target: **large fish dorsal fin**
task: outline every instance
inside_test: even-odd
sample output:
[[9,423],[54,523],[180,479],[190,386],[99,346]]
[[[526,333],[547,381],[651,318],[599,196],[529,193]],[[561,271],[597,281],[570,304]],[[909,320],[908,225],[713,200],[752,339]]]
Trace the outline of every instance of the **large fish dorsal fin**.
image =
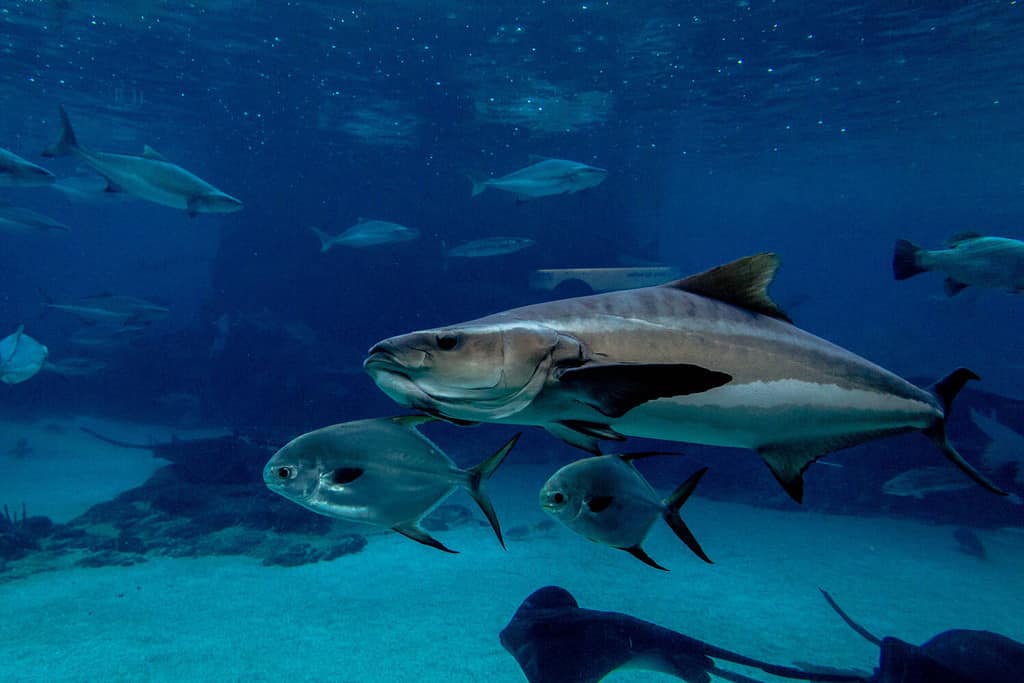
[[965,231],[963,232],[957,233],[950,237],[948,241],[948,247],[952,248],[957,246],[961,243],[983,237],[980,233],[973,231]]
[[773,253],[762,253],[739,259],[703,272],[668,283],[661,286],[677,289],[731,304],[749,311],[791,323],[792,319],[768,296],[767,289],[773,279],[779,265],[779,257]]
[[166,158],[150,146],[148,145],[144,145],[144,149],[141,156],[148,159],[162,161],[167,161]]

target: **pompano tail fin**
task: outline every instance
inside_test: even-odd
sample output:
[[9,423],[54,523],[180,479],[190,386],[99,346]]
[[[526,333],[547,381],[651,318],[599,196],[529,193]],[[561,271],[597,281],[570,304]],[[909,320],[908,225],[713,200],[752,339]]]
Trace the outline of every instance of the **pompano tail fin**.
[[684,542],[691,551],[707,563],[712,563],[680,515],[680,510],[693,492],[708,468],[704,467],[692,475],[671,494],[665,501],[666,507],[663,513],[663,517],[677,537]]
[[321,247],[320,249],[321,253],[328,251],[330,249],[332,236],[320,229],[314,226],[310,226],[310,230],[318,237],[321,243]]
[[927,269],[921,267],[918,263],[918,255],[921,250],[918,246],[907,240],[899,239],[895,242],[892,266],[893,270],[894,279],[899,280],[907,279],[921,273],[925,273]]
[[478,465],[468,470],[468,478],[467,487],[469,492],[488,520],[502,547],[506,547],[503,538],[499,522],[493,507],[483,488],[484,484],[502,463],[505,458],[519,440],[521,433],[517,433],[491,456]]
[[57,141],[52,145],[43,151],[42,155],[48,157],[56,157],[66,155],[79,148],[74,131],[66,111],[62,105],[59,105],[59,113],[62,127],[60,135]]
[[981,379],[978,375],[966,368],[958,368],[934,384],[930,388],[943,410],[943,415],[922,432],[930,438],[949,460],[982,487],[996,494],[1005,496],[1009,494],[1000,488],[966,461],[947,440],[946,427],[948,417],[953,401],[968,381]]

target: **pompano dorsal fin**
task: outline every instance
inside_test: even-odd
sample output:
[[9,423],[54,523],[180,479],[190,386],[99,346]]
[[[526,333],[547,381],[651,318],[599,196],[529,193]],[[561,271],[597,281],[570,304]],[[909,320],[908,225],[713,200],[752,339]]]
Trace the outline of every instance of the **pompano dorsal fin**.
[[965,231],[963,232],[957,233],[950,237],[948,241],[948,245],[950,248],[954,247],[963,242],[983,237],[980,233],[973,231]]
[[674,288],[734,305],[749,311],[791,323],[792,319],[768,296],[767,289],[773,279],[779,265],[779,257],[773,253],[763,253],[745,257],[694,275],[662,285],[664,287]]
[[428,415],[406,415],[390,418],[391,421],[408,428],[415,428],[420,425],[436,421],[438,418]]
[[162,161],[166,161],[165,157],[148,145],[144,145],[144,149],[141,156],[148,159]]

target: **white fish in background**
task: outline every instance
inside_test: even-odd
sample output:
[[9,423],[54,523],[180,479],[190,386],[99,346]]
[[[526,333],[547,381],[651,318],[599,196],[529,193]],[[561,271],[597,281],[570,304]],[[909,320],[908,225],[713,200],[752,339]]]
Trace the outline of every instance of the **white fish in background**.
[[653,525],[659,518],[663,519],[677,536],[699,557],[706,562],[711,562],[679,514],[680,509],[693,492],[707,468],[703,468],[690,477],[663,501],[633,464],[633,460],[655,454],[622,455],[607,455],[581,459],[558,470],[542,487],[539,497],[541,507],[572,530],[592,541],[626,551],[644,563],[657,569],[666,570],[643,551],[642,544]]
[[147,146],[142,156],[126,155],[92,151],[78,143],[66,111],[62,105],[59,109],[62,128],[59,140],[44,152],[45,156],[61,156],[73,153],[108,180],[108,191],[120,191],[157,204],[185,210],[190,214],[235,212],[242,208],[241,201],[225,193],[181,167],[167,161],[155,151]]
[[58,231],[59,232],[66,232],[70,230],[68,226],[53,219],[28,209],[0,202],[0,232],[16,233],[23,234]]
[[48,348],[24,333],[24,325],[20,325],[15,332],[0,341],[0,381],[7,384],[14,384],[26,381],[38,373],[45,363],[48,353]]
[[309,229],[321,240],[321,253],[326,252],[336,246],[360,248],[397,243],[415,240],[419,237],[419,230],[392,222],[359,218],[355,224],[341,234],[332,236],[314,226]]
[[0,148],[0,186],[17,187],[26,187],[52,185],[57,178],[51,172],[22,158],[6,149]]
[[995,416],[987,416],[975,410],[971,410],[971,417],[976,426],[991,440],[986,447],[981,456],[987,467],[993,470],[1010,467],[1015,468],[1015,480],[1018,485],[1024,486],[1024,436],[996,419]]
[[893,271],[895,280],[903,280],[928,271],[946,273],[945,290],[948,296],[954,296],[968,286],[1005,289],[1013,293],[1024,293],[1024,242],[1009,238],[984,236],[970,232],[953,236],[946,249],[932,250],[923,249],[908,240],[897,240],[894,248]]
[[432,537],[419,526],[419,521],[444,500],[458,487],[464,487],[484,513],[503,547],[504,543],[496,514],[483,488],[485,482],[501,464],[518,439],[516,435],[484,462],[468,470],[461,469],[439,448],[417,430],[416,426],[433,420],[423,415],[361,420],[334,425],[301,435],[284,446],[270,459],[264,469],[264,481],[271,490],[317,513],[350,521],[391,529],[417,542],[447,552],[454,552]]
[[473,180],[472,196],[476,196],[489,188],[514,193],[519,200],[525,200],[561,194],[570,194],[599,185],[607,176],[606,170],[577,162],[559,159],[544,159],[524,168],[498,178],[479,181]]
[[444,245],[446,258],[479,258],[510,254],[532,247],[536,243],[533,239],[521,237],[491,237],[465,242],[450,248]]
[[954,464],[989,491],[1006,494],[966,462],[946,438],[946,420],[954,398],[975,373],[961,367],[926,391],[845,349],[797,328],[766,293],[779,264],[776,255],[760,253],[665,285],[560,300],[521,307],[467,322],[395,336],[373,345],[363,365],[380,389],[398,403],[459,424],[482,422],[540,426],[571,444],[599,454],[599,442],[632,436],[754,449],[793,499],[802,500],[804,470],[825,454],[889,435],[920,430]]

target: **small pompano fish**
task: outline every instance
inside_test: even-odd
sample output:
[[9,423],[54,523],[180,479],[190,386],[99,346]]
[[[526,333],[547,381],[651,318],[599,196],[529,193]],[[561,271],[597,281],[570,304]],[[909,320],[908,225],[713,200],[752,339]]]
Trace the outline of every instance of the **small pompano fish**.
[[711,562],[678,513],[708,468],[701,469],[684,482],[667,498],[662,500],[632,463],[634,459],[656,454],[590,456],[559,469],[543,486],[540,493],[540,506],[575,532],[595,542],[624,550],[651,567],[668,571],[652,559],[640,546],[659,517],[665,520],[676,535],[699,557],[706,562]]
[[953,296],[969,286],[1006,289],[1014,293],[1024,293],[1024,242],[1009,238],[985,236],[971,232],[954,235],[946,249],[926,250],[906,240],[897,240],[894,250],[893,271],[895,280],[903,280],[927,271],[936,271],[946,274],[945,289],[947,295]]
[[168,316],[169,309],[139,297],[104,293],[65,303],[55,303],[44,296],[44,307],[61,311],[77,316],[84,322],[93,324],[100,323],[126,325],[147,325]]
[[24,325],[19,325],[16,331],[0,341],[0,381],[6,384],[14,384],[26,381],[38,373],[45,363],[48,353],[48,348],[33,338],[24,333]]
[[34,233],[50,231],[69,232],[68,226],[53,219],[28,209],[0,202],[0,232],[19,233]]
[[533,199],[553,195],[570,194],[599,185],[607,175],[607,170],[572,161],[559,159],[543,159],[526,167],[498,178],[481,181],[473,181],[472,196],[476,196],[489,188],[510,192],[521,200]]
[[107,179],[108,183],[107,191],[120,191],[157,204],[185,210],[190,214],[235,212],[242,208],[241,201],[225,193],[183,168],[167,161],[159,153],[147,146],[141,156],[117,154],[93,151],[79,144],[65,109],[61,105],[59,112],[62,128],[60,138],[42,154],[52,157],[74,154]]
[[521,237],[491,237],[465,242],[450,248],[445,247],[445,256],[452,258],[477,258],[511,254],[528,248],[536,244],[533,239]]
[[8,150],[0,148],[0,186],[10,186],[25,187],[51,185],[57,178],[49,171],[24,159]]
[[391,222],[359,218],[357,223],[339,235],[330,235],[314,226],[310,228],[321,241],[321,252],[326,252],[336,246],[359,248],[396,243],[414,240],[419,237],[419,230]]
[[264,481],[271,490],[319,514],[390,529],[420,543],[447,552],[454,552],[419,527],[419,521],[459,487],[465,488],[483,511],[503,547],[504,543],[496,514],[482,487],[518,441],[518,434],[482,463],[468,470],[459,469],[444,452],[415,428],[434,419],[424,415],[360,420],[334,425],[301,435],[284,446],[270,459],[264,470]]

